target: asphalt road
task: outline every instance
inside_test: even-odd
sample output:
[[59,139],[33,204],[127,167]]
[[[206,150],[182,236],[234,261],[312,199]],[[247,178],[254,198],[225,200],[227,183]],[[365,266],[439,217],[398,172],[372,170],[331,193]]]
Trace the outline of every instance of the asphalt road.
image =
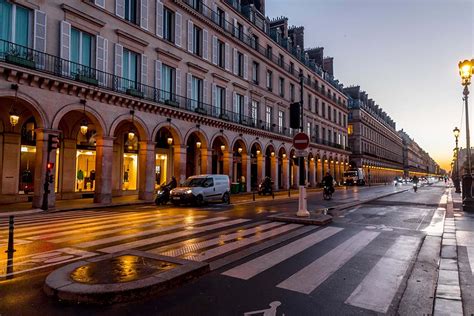
[[[274,314],[267,311],[268,315],[359,314],[383,313],[395,314],[414,260],[429,227],[445,188],[440,185],[422,188],[416,193],[410,190],[348,209],[326,228],[271,222],[266,217],[271,214],[296,211],[297,198],[238,203],[234,205],[208,205],[202,209],[146,206],[43,214],[17,219],[15,234],[15,249],[13,271],[7,274],[5,254],[0,260],[0,315],[108,314],[213,315],[238,315],[273,308]],[[54,301],[44,295],[42,288],[45,277],[56,268],[81,258],[94,256],[127,249],[137,249],[194,260],[210,262],[213,271],[197,280],[157,297],[132,303],[98,307],[66,304]],[[408,184],[402,188],[390,186],[355,188],[336,192],[332,201],[323,201],[320,193],[311,193],[308,197],[308,209],[313,210],[368,198],[409,188]],[[7,227],[5,221],[0,221],[0,254],[6,250]]]

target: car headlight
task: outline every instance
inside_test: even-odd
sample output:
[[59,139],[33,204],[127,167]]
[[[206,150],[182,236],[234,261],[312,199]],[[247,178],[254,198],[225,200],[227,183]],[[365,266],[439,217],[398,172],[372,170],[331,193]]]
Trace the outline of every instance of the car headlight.
[[192,190],[190,189],[188,190],[186,190],[185,193],[188,194],[192,194]]

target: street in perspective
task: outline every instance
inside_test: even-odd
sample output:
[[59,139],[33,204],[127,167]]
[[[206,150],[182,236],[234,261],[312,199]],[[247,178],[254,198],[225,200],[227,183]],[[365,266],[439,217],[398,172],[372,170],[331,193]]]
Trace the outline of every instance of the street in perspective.
[[470,92],[474,66],[474,3],[469,0],[412,1],[324,0],[51,0],[0,0],[0,315],[267,315],[474,315],[474,205],[470,132]]

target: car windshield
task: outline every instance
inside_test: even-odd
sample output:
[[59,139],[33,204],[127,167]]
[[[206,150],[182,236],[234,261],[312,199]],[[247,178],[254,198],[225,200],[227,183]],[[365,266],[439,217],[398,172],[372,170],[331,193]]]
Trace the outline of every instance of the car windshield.
[[351,171],[353,172],[346,172],[342,175],[345,177],[351,177],[356,175],[358,173],[355,171]]
[[202,187],[204,183],[206,180],[206,178],[190,178],[192,179],[187,179],[183,184],[184,187]]

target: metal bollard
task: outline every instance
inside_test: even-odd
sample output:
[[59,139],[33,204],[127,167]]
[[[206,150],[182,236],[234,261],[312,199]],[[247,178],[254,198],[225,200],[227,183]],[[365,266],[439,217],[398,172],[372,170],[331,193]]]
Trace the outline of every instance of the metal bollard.
[[253,191],[253,201],[255,201],[255,191]]
[[289,188],[288,191],[288,197],[292,196],[291,195],[291,188]]
[[275,199],[275,195],[274,191],[272,191],[272,195],[273,201]]
[[4,252],[8,253],[12,253],[16,251],[14,248],[14,216],[10,216],[9,219],[9,230],[8,245],[8,249]]

